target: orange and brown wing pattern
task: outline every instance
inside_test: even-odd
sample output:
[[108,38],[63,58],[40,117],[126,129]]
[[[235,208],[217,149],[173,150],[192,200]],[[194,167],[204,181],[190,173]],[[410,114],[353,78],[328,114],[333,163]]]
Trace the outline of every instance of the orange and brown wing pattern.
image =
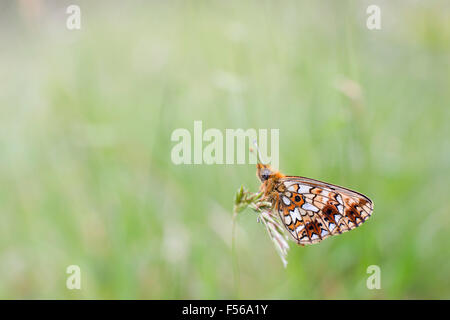
[[357,227],[367,220],[371,216],[373,209],[373,204],[371,200],[365,196],[357,192],[341,187],[308,178],[300,177],[287,177],[280,180],[279,184],[276,188],[278,192],[278,204],[277,209],[280,215],[281,219],[288,231],[299,244],[303,245],[316,243],[330,236],[342,233],[353,229]]

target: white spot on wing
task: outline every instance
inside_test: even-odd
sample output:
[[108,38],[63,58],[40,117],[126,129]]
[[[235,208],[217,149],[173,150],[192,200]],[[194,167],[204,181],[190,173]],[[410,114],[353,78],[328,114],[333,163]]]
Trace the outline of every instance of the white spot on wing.
[[285,221],[286,226],[287,225],[290,225],[292,220],[290,215],[288,215],[284,217]]
[[329,191],[323,190],[322,190],[320,194],[324,196],[325,197],[329,197]]
[[289,186],[287,190],[294,192],[296,192],[296,190],[295,185],[290,185],[292,186]]
[[342,205],[343,204],[342,197],[338,194],[336,197],[337,201]]
[[311,187],[307,187],[309,186],[299,184],[298,186],[299,186],[298,190],[296,191],[299,193],[310,193]]
[[321,235],[322,237],[328,235],[329,233],[327,230],[323,229],[322,230]]
[[343,214],[343,207],[341,204],[337,206],[337,208],[339,212],[339,213]]
[[317,212],[320,210],[317,207],[309,203],[304,203],[302,206],[302,208],[309,211]]
[[304,225],[299,225],[301,226],[297,227],[296,232],[297,234],[302,230],[304,229]]
[[290,205],[291,202],[290,201],[287,197],[283,196],[282,199],[285,204],[286,205]]
[[290,214],[294,222],[297,220],[302,221],[301,214],[300,216],[299,208],[297,207],[293,210],[295,211],[290,211]]
[[331,232],[335,229],[336,225],[334,223],[330,223],[328,227]]

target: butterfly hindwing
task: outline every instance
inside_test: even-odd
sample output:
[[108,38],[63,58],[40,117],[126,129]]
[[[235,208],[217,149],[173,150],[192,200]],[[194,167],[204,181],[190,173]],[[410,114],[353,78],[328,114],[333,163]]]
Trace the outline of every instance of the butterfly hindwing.
[[316,243],[330,236],[342,233],[353,229],[360,225],[369,218],[373,210],[373,204],[371,200],[365,196],[357,192],[341,187],[308,178],[300,177],[287,177],[280,180],[280,184],[277,187],[279,199],[277,208],[284,225],[288,231],[299,244],[303,245]]

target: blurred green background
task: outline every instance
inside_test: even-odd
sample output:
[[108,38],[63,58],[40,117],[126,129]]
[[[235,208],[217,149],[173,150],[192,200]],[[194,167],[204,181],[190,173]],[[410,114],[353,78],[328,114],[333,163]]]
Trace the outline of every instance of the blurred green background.
[[[450,298],[450,206],[449,202],[450,152],[450,7],[447,1],[187,1],[1,1],[0,12],[0,298],[199,299],[377,299]],[[255,192],[259,186],[253,165],[174,165],[171,161],[171,133],[179,127],[193,131],[193,120],[202,120],[204,128],[280,129],[280,170],[286,174],[307,176],[355,189],[373,198],[376,207],[372,218],[358,229],[313,246],[301,247],[292,242],[285,270],[264,228],[249,209],[239,216],[235,258],[231,251],[231,221],[234,193],[242,184]],[[371,31],[366,28],[366,7],[371,4],[380,5],[382,29]],[[66,289],[66,267],[73,264],[81,266],[81,290]],[[66,7],[77,3],[81,9],[81,30],[66,29]],[[378,265],[381,269],[381,290],[367,290],[367,266]],[[234,286],[233,259],[239,262],[239,287]]]

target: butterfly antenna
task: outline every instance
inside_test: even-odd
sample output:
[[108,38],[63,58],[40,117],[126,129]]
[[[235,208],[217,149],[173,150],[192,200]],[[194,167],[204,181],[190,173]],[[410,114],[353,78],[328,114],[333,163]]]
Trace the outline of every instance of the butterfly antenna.
[[253,143],[255,147],[256,151],[257,158],[257,162],[262,164],[262,160],[260,159],[262,159],[261,155],[260,150],[259,148],[256,140],[253,140]]

